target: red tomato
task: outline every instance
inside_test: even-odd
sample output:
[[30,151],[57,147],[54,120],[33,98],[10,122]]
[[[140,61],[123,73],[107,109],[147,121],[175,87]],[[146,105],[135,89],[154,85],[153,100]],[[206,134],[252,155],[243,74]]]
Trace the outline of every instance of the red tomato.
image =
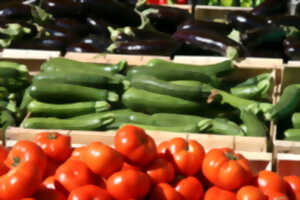
[[284,180],[287,184],[287,193],[289,196],[291,200],[300,200],[300,177],[296,176],[287,176],[283,177]]
[[123,158],[121,154],[115,150],[108,146],[103,144],[100,142],[94,142],[90,144],[89,144],[85,151],[84,155],[82,159],[91,170],[96,174],[102,176],[106,178],[113,174],[113,173],[118,171],[122,168],[123,162]]
[[36,135],[34,139],[35,143],[39,145],[43,150],[48,157],[53,160],[59,163],[61,163],[65,161],[71,154],[71,137],[66,135],[63,135],[57,132],[41,132]]
[[67,197],[61,192],[60,191],[46,188],[42,187],[44,188],[41,188],[37,191],[35,192],[33,196],[35,200],[67,200]]
[[37,200],[34,198],[21,198],[23,199],[19,199],[22,200]]
[[42,174],[44,174],[46,169],[47,163],[47,158],[43,151],[39,146],[32,142],[28,141],[19,141],[14,145],[12,149],[9,153],[6,160],[5,161],[6,166],[10,168],[15,167],[16,167],[21,163],[25,162],[29,162],[33,163],[38,166],[41,170]]
[[68,200],[112,200],[112,198],[108,192],[101,188],[94,185],[85,185],[87,186],[80,187],[76,189],[71,192],[68,198]]
[[64,194],[67,194],[68,192],[60,182],[55,179],[55,176],[50,176],[48,177],[43,181],[42,186],[44,188],[55,190],[58,190]]
[[192,176],[198,173],[201,169],[202,164],[205,154],[204,148],[203,148],[201,144],[194,140],[192,140],[186,141],[185,139],[181,138],[175,138],[169,141],[169,150],[171,153],[173,157],[173,161],[176,169],[179,173],[188,176]]
[[159,183],[154,187],[150,193],[150,200],[181,200],[182,198],[180,194],[172,187],[169,184],[165,183]]
[[71,156],[71,158],[82,160],[83,157],[86,149],[87,149],[87,146],[80,146],[82,147],[78,147],[73,150]]
[[243,186],[237,193],[237,200],[267,200],[267,198],[260,189],[254,186]]
[[268,200],[289,200],[289,198],[286,194],[277,192],[267,192]]
[[283,179],[277,174],[276,173],[264,170],[265,171],[261,171],[258,173],[257,182],[258,187],[265,193],[272,191],[273,192],[286,193],[286,186],[287,186]]
[[242,155],[234,153],[232,149],[224,148],[219,149],[213,149],[209,151],[205,157],[203,162],[202,169],[203,174],[209,181],[218,186],[225,189],[230,190],[234,190],[239,188],[250,183],[253,177],[251,170],[249,166],[248,160],[243,157]]
[[107,180],[107,190],[112,196],[114,198],[118,200],[133,199],[140,199],[144,198],[147,194],[150,188],[150,181],[147,175],[147,174],[144,173],[140,171],[134,170],[126,170],[115,173]]
[[146,168],[146,172],[150,178],[153,184],[163,183],[167,183],[171,182],[174,178],[175,174],[175,170],[172,163],[162,158],[158,158],[154,160],[150,163],[150,165]]
[[172,160],[172,155],[169,149],[170,143],[170,141],[164,141],[158,145],[157,149],[158,157],[164,158],[168,160]]
[[235,193],[231,191],[225,190],[216,186],[213,186],[205,192],[203,200],[236,200],[236,195]]
[[140,170],[142,169],[138,166],[133,165],[126,162],[123,162],[123,165],[121,170],[129,170],[127,169],[136,170]]
[[150,162],[156,158],[156,146],[153,139],[149,136],[146,134],[144,130],[138,127],[130,125],[126,125],[119,129],[116,134],[114,139],[115,149],[121,153],[130,162],[140,166],[145,166],[150,163]]
[[59,181],[64,187],[64,188],[70,192],[75,189],[85,185],[92,184],[94,183],[94,176],[93,174],[85,163],[79,160],[76,160],[70,159],[60,166],[57,170],[55,174],[55,179]]
[[55,174],[56,170],[59,166],[59,164],[54,161],[50,159],[48,159],[46,169],[46,173],[45,171],[44,177],[54,176],[53,175]]
[[42,175],[41,171],[36,163],[30,162],[22,162],[16,167],[12,169],[6,174],[0,177],[0,199],[3,200],[11,200],[22,199],[20,198],[31,196],[39,187],[42,181]]
[[196,178],[192,176],[190,176],[183,179],[182,179],[176,184],[175,189],[178,193],[180,193],[184,200],[199,200],[202,198],[204,191],[203,187],[199,180]]
[[8,155],[8,150],[4,147],[1,145],[0,146],[0,176],[8,172],[9,170],[9,169],[4,163],[4,162],[6,159]]

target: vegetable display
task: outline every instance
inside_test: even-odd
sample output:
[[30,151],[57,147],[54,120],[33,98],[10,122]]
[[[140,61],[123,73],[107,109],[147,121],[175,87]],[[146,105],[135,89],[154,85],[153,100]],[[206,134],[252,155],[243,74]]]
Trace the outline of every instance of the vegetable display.
[[63,58],[53,58],[41,64],[41,72],[32,77],[32,84],[28,87],[26,96],[30,97],[26,108],[30,116],[23,120],[21,126],[25,128],[44,129],[91,130],[115,130],[125,125],[132,124],[148,130],[195,133],[208,133],[225,135],[266,137],[268,122],[264,119],[272,107],[270,97],[273,87],[273,79],[271,74],[263,73],[254,77],[250,77],[246,80],[230,81],[229,75],[237,70],[231,60],[226,60],[215,64],[205,65],[197,65],[183,64],[157,59],[152,59],[144,66],[127,66],[126,60],[112,65],[84,63]]
[[1,167],[6,170],[1,171],[0,180],[0,200],[30,199],[39,200],[46,199],[71,200],[100,199],[108,200],[137,199],[147,199],[160,200],[164,199],[175,200],[215,200],[222,199],[239,200],[298,199],[300,176],[282,176],[272,171],[252,169],[251,161],[247,160],[244,156],[228,148],[213,148],[206,152],[201,144],[195,140],[176,137],[163,141],[159,144],[155,143],[154,139],[138,126],[126,125],[117,130],[112,140],[114,145],[110,146],[100,141],[95,141],[72,149],[72,137],[56,132],[38,132],[31,141],[21,140],[9,149],[0,145],[1,161]]

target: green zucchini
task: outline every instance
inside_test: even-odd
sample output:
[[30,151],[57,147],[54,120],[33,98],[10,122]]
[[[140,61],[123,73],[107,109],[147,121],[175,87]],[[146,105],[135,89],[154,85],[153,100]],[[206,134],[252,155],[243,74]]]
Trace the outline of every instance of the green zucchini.
[[7,61],[0,61],[0,70],[4,68],[8,68],[12,69],[17,70],[20,77],[18,77],[24,80],[29,80],[30,75],[29,74],[27,67],[25,65],[13,62]]
[[145,130],[154,131],[160,131],[177,132],[192,133],[196,133],[198,132],[197,125],[195,124],[189,124],[181,126],[175,126],[177,125],[167,127],[161,126],[148,125],[133,123],[124,123],[126,124],[122,124],[121,127],[127,125],[131,124],[129,125],[137,126]]
[[4,87],[8,89],[10,91],[15,92],[22,89],[27,87],[29,84],[29,82],[22,80],[20,80],[12,78],[1,78],[0,76],[0,87]]
[[187,71],[189,71],[197,73],[202,73],[210,75],[221,75],[228,72],[232,71],[234,68],[233,64],[231,60],[226,60],[215,64],[203,65],[186,64],[178,63],[170,61],[166,61],[161,59],[151,59],[147,64],[147,66],[152,67],[160,68],[160,69],[164,68],[173,71],[173,69],[180,70],[184,73]]
[[118,73],[124,70],[127,66],[127,61],[123,60],[116,64],[98,64],[83,62],[81,62],[60,57],[58,58],[53,58],[45,62],[41,65],[41,71],[65,71],[65,70],[77,72],[76,71],[84,72],[101,73],[106,73],[111,74]]
[[23,111],[24,110],[26,110],[28,105],[33,99],[30,95],[30,91],[29,88],[26,88],[24,94],[19,108]]
[[299,129],[300,127],[300,113],[294,113],[292,116],[292,123],[294,128]]
[[4,87],[0,87],[0,100],[3,100],[7,98],[9,94],[8,90]]
[[156,113],[160,112],[173,113],[196,113],[204,110],[209,108],[211,106],[207,106],[207,104],[190,101],[179,98],[166,95],[159,94],[138,89],[134,88],[130,88],[123,94],[122,99],[122,103],[128,108],[137,111],[147,113]]
[[246,127],[247,133],[246,131],[246,136],[261,137],[266,137],[266,129],[263,122],[260,120],[259,120],[257,116],[251,112],[250,112],[243,110],[242,110],[240,115],[241,119]]
[[8,102],[6,101],[0,100],[0,111],[4,110],[5,109],[6,109]]
[[164,68],[163,67],[158,69],[153,67],[154,68],[140,67],[133,67],[128,70],[127,75],[127,77],[130,81],[134,76],[139,75],[146,75],[155,77],[159,79],[167,81],[186,80],[193,80],[200,81],[204,83],[207,83],[215,87],[217,87],[220,85],[220,81],[216,76],[204,74],[205,73],[197,73],[189,71],[183,72],[180,70],[175,69],[171,70]]
[[104,89],[99,89],[76,85],[60,83],[56,83],[44,81],[39,81],[32,84],[29,89],[30,91],[30,96],[35,99],[42,102],[57,103],[57,104],[64,103],[78,102],[91,101],[109,101],[113,102],[118,101],[118,95],[114,92],[109,91]]
[[67,72],[63,71],[59,72],[53,71],[55,72],[44,72],[40,73],[35,76],[34,75],[33,81],[52,81],[56,83],[64,83],[78,85],[92,87],[96,88],[100,88],[105,86],[109,83],[109,79],[108,78],[104,76],[100,76],[100,75],[87,72]]
[[278,103],[267,113],[267,119],[272,120],[277,120],[284,119],[292,115],[300,105],[300,84],[294,84],[287,86],[283,91]]
[[171,96],[189,100],[198,100],[202,99],[207,98],[213,88],[210,86],[206,84],[202,84],[202,86],[191,86],[177,85],[151,76],[143,75],[136,75],[131,79],[130,86],[138,89],[142,89],[151,92],[165,95],[169,95]]
[[295,141],[300,141],[300,129],[289,129],[285,131],[284,134],[284,140]]
[[2,67],[4,68],[0,68],[0,77],[3,78],[18,78],[19,74],[19,71],[13,68],[8,68]]
[[74,119],[69,119],[47,118],[37,118],[39,117],[25,119],[21,125],[23,128],[42,129],[54,129],[75,130],[96,130],[114,121],[114,116],[112,115],[102,115],[101,117],[97,116],[91,119],[91,118],[87,120],[82,119],[78,120]]
[[107,110],[112,106],[105,101],[85,102],[81,102],[65,104],[52,104],[40,102],[39,102],[35,100],[29,103],[28,108],[28,112],[29,112],[34,116],[56,117],[61,118],[65,118],[77,116],[85,114],[92,113],[102,112]]
[[87,120],[91,118],[93,118],[97,116],[101,116],[105,115],[110,114],[114,115],[115,120],[111,123],[104,127],[104,129],[110,130],[112,129],[116,129],[120,128],[121,124],[128,123],[137,123],[147,125],[151,125],[153,124],[151,116],[143,113],[137,112],[132,111],[128,109],[122,109],[118,110],[114,110],[100,113],[96,113],[83,115],[76,117],[71,118],[74,119],[81,120],[79,119]]
[[265,73],[249,79],[242,83],[235,86],[230,89],[231,94],[232,94],[239,97],[249,99],[268,99],[270,95],[271,90],[273,86],[272,78],[271,74],[267,73]]
[[178,85],[189,86],[202,87],[204,83],[200,81],[190,80],[178,80],[176,81],[169,81],[170,83]]

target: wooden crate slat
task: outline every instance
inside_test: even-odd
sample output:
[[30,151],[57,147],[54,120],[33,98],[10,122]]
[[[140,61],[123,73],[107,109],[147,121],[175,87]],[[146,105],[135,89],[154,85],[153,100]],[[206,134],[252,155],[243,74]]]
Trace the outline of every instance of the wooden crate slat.
[[1,54],[1,58],[21,59],[28,59],[45,60],[54,57],[58,57],[61,55],[59,51],[54,51],[40,50],[22,49],[4,49]]

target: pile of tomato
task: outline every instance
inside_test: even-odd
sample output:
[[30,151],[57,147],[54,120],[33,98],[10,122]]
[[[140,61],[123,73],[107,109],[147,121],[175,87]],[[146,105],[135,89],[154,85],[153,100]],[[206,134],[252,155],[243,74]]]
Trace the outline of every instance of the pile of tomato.
[[157,146],[152,138],[141,128],[129,125],[118,130],[114,138],[114,148],[97,141],[93,142],[88,145],[72,149],[70,136],[63,135],[56,132],[43,132],[36,135],[33,142],[29,141],[19,141],[10,149],[0,147],[0,174],[0,200],[129,200],[140,200],[144,199],[155,200],[283,200],[300,200],[300,177],[294,176],[282,177],[271,171],[261,171],[255,176],[251,170],[247,159],[227,148],[213,149],[206,153],[201,144],[194,140],[187,140],[180,138],[175,138],[163,142]]

